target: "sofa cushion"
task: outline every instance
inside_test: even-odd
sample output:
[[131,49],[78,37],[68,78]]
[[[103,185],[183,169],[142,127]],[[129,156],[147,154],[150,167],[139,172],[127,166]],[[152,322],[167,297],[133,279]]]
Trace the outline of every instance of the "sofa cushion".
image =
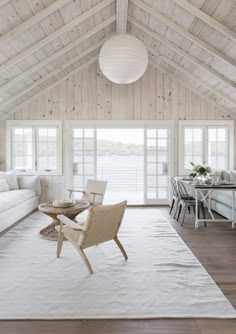
[[230,171],[230,181],[232,182],[236,182],[236,171]]
[[20,190],[21,189],[28,189],[33,190],[36,194],[40,196],[41,194],[41,190],[40,177],[38,176],[18,176],[17,178]]
[[21,189],[23,190],[12,190],[4,192],[0,192],[0,213],[1,213],[12,208],[13,208],[18,205],[31,198],[36,197],[36,195],[34,191],[26,189]]
[[220,177],[220,179],[223,179],[223,171],[221,170],[216,170],[218,171],[214,171],[213,174],[215,177]]
[[8,184],[5,179],[0,179],[0,192],[2,192],[9,191],[9,187]]
[[1,170],[0,175],[0,179],[5,179],[8,184],[10,190],[14,190],[19,189],[18,180],[17,182],[17,177],[14,170],[7,172],[2,172]]
[[231,172],[232,171],[227,170],[223,170],[222,173],[222,179],[226,181],[230,182]]
[[[216,201],[226,205],[229,207],[232,207],[232,191],[214,191],[212,194],[211,198]],[[235,200],[235,208],[236,206],[236,198]]]

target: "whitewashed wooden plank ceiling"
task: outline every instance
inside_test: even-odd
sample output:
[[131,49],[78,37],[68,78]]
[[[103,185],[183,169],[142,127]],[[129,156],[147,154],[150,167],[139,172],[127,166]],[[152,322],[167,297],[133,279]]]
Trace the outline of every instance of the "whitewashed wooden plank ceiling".
[[142,40],[145,44],[149,52],[150,63],[172,76],[187,82],[191,82],[191,86],[198,92],[224,109],[236,113],[236,0],[230,0],[0,0],[0,117],[6,117],[23,103],[63,80],[71,73],[96,61],[101,47],[105,40],[114,33],[130,33]]

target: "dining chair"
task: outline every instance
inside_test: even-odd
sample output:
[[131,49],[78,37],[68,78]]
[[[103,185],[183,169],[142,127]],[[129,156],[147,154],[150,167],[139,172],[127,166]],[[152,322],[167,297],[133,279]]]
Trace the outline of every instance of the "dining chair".
[[172,196],[172,200],[169,213],[170,215],[175,207],[176,208],[173,215],[175,217],[178,206],[180,200],[178,192],[177,187],[176,179],[173,177],[169,176],[169,183],[171,188]]
[[86,248],[100,244],[108,241],[113,240],[119,248],[126,261],[128,257],[121,243],[118,238],[118,234],[123,218],[128,201],[124,201],[113,205],[108,205],[95,207],[91,207],[86,221],[84,225],[80,225],[63,215],[58,215],[57,217],[60,221],[60,225],[56,226],[58,233],[57,253],[57,257],[60,257],[62,247],[64,238],[70,241],[80,254],[89,272],[92,274],[93,270],[89,261],[84,251]]
[[[194,197],[188,193],[188,192],[185,186],[182,181],[178,179],[177,182],[177,189],[179,196],[179,201],[177,211],[177,221],[179,221],[180,215],[182,211],[182,215],[181,226],[183,226],[184,221],[187,209],[188,209],[189,213],[191,212],[190,209],[192,206],[193,210],[195,216],[196,210],[196,202]],[[201,210],[203,218],[204,219],[206,218],[204,206],[203,201],[198,201],[198,216]],[[206,227],[206,222],[204,222],[204,226]]]

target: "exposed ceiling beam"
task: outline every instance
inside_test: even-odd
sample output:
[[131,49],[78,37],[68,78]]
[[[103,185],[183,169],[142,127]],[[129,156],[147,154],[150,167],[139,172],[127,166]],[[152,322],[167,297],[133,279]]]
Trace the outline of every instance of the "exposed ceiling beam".
[[33,45],[14,57],[10,59],[6,62],[0,66],[0,73],[3,71],[10,69],[10,68],[19,62],[23,60],[44,46],[52,41],[76,26],[82,23],[89,18],[109,5],[115,1],[113,0],[104,0],[98,4],[68,23],[49,35]]
[[0,118],[1,119],[5,119],[12,114],[18,110],[24,105],[27,103],[29,103],[31,100],[44,93],[48,90],[56,86],[60,83],[68,78],[73,74],[77,73],[81,71],[96,61],[97,61],[98,57],[99,56],[95,56],[80,66],[76,69],[73,70],[69,73],[68,73],[59,79],[58,81],[54,82],[46,87],[36,94],[20,104],[16,107],[12,109],[8,112],[4,112]]
[[236,43],[236,33],[223,24],[219,22],[212,17],[206,14],[206,13],[194,6],[189,2],[185,0],[174,0],[174,2],[187,11],[192,15],[193,15],[202,21],[209,25],[216,30],[235,43]]
[[149,52],[150,52],[158,57],[161,57],[162,60],[168,64],[172,66],[183,74],[188,77],[192,80],[203,86],[219,97],[222,98],[225,102],[229,102],[230,103],[234,106],[236,106],[236,100],[231,99],[231,98],[220,91],[217,90],[211,86],[207,83],[203,81],[196,75],[186,69],[175,62],[169,58],[158,53],[155,49],[151,48],[148,48]]
[[126,33],[127,25],[128,7],[128,0],[116,0],[116,7],[117,25],[117,34],[124,34]]
[[192,85],[191,81],[186,82],[182,80],[169,71],[165,68],[151,60],[149,60],[149,65],[150,65],[159,70],[163,73],[167,75],[178,82],[183,86],[188,89],[191,89],[195,94],[199,96],[204,100],[214,107],[223,112],[229,114],[234,118],[235,118],[235,113],[234,113],[230,110],[225,108],[218,104],[215,100],[208,96],[198,91],[196,93],[196,87],[193,86],[195,85]]
[[103,21],[99,24],[81,36],[76,40],[68,44],[64,47],[51,55],[40,62],[36,64],[18,76],[14,78],[8,82],[4,85],[0,87],[0,94],[9,89],[19,82],[30,76],[32,74],[48,64],[53,61],[70,51],[77,46],[83,42],[87,40],[92,36],[112,23],[116,20],[115,16],[110,16],[107,20]]
[[44,83],[48,80],[49,80],[59,73],[64,70],[69,66],[72,65],[89,54],[90,53],[94,51],[103,45],[107,38],[104,38],[78,55],[74,57],[69,61],[65,63],[59,67],[50,72],[46,75],[40,79],[35,82],[34,84],[30,85],[23,90],[14,95],[3,103],[1,103],[1,109],[3,109],[7,106],[31,91],[32,90],[36,88],[40,85]]
[[224,54],[223,54],[208,43],[203,41],[185,29],[179,25],[175,23],[167,17],[159,12],[159,11],[147,5],[143,2],[140,0],[130,0],[133,4],[137,6],[141,9],[145,11],[147,13],[161,21],[173,30],[184,36],[186,38],[213,56],[214,59],[218,59],[226,64],[231,66],[235,69],[236,65],[236,61]]
[[43,19],[62,7],[69,3],[72,0],[58,0],[54,2],[51,5],[44,9],[39,12],[35,15],[5,34],[1,37],[0,38],[0,46],[10,41],[15,38],[20,34],[29,29],[33,26],[38,23]]
[[157,40],[180,55],[184,57],[189,61],[193,63],[210,74],[214,76],[226,84],[234,89],[236,89],[236,84],[219,73],[196,58],[190,54],[181,49],[176,45],[158,34],[145,26],[131,17],[129,15],[128,20],[129,22],[146,33],[153,38]]
[[8,0],[0,0],[0,7],[1,7],[10,1]]

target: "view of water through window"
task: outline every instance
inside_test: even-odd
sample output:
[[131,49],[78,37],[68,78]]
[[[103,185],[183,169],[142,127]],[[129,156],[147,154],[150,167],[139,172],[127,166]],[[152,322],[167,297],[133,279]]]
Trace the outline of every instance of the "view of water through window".
[[106,179],[108,183],[106,195],[106,203],[113,203],[120,200],[127,199],[130,204],[142,204],[144,200],[144,129],[97,129],[97,179]]

